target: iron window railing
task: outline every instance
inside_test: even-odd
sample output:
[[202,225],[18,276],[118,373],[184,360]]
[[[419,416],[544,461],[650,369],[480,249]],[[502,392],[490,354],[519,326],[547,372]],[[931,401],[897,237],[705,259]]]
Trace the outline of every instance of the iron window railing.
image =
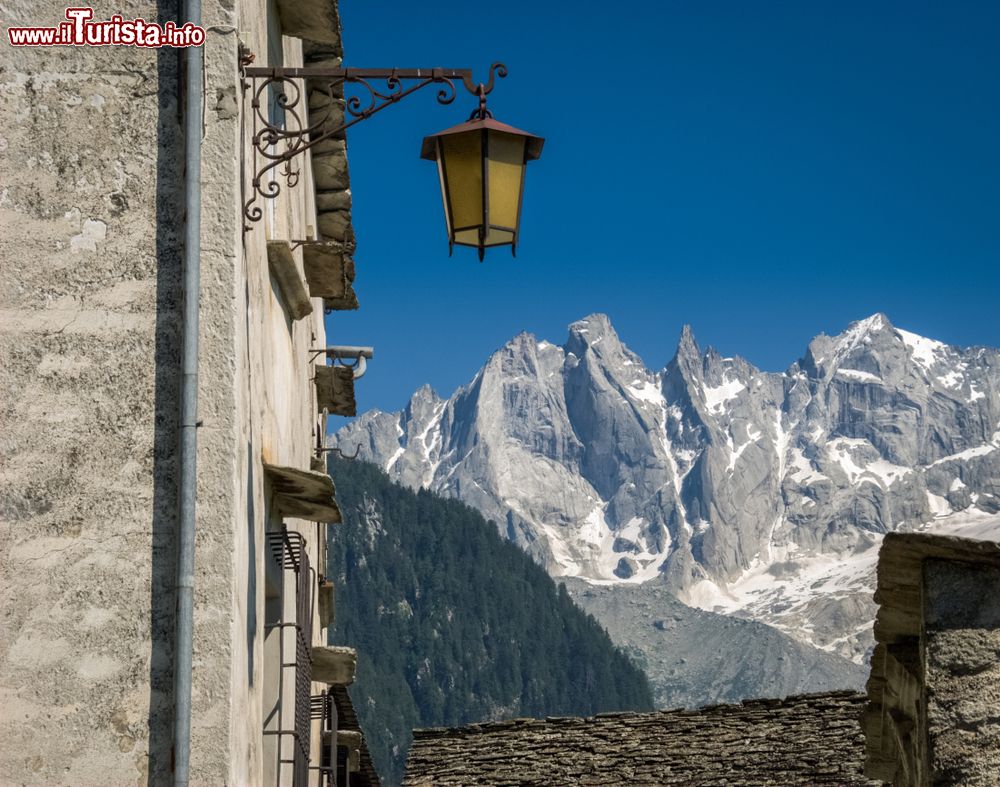
[[336,729],[337,725],[336,708],[332,689],[321,694],[312,696],[312,719],[321,721],[321,746],[320,765],[311,768],[320,772],[320,787],[335,787],[336,781],[335,765],[333,752],[336,746]]
[[[283,709],[284,689],[283,670],[294,669],[294,716],[293,729],[264,730],[264,735],[290,736],[294,739],[293,758],[282,758],[282,746],[278,746],[279,770],[282,764],[292,764],[293,774],[292,787],[308,787],[312,714],[312,699],[311,694],[312,672],[311,653],[315,579],[315,573],[310,565],[305,537],[294,531],[290,531],[283,525],[281,530],[267,533],[267,541],[272,557],[283,570],[293,572],[295,579],[295,621],[281,621],[265,626],[265,630],[279,629],[279,659],[282,675],[278,682],[278,707]],[[295,630],[295,647],[293,661],[286,661],[284,631],[287,627]],[[280,606],[284,610],[285,581],[281,580]],[[284,716],[279,709],[279,725],[283,723]]]

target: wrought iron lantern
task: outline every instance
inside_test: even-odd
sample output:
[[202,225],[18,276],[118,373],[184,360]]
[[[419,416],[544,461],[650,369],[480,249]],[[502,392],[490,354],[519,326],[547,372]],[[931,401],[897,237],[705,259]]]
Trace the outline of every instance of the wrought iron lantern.
[[485,94],[480,92],[480,106],[466,122],[424,138],[420,157],[437,162],[450,250],[456,245],[476,247],[481,262],[488,247],[509,245],[515,255],[518,239],[526,163],[540,157],[544,139],[495,120],[485,105]]
[[[291,188],[300,180],[295,159],[426,86],[438,85],[437,103],[449,104],[456,98],[456,79],[480,101],[467,122],[424,138],[421,157],[438,162],[450,251],[456,244],[477,248],[481,261],[488,247],[509,245],[516,254],[526,163],[540,157],[544,139],[496,121],[486,106],[486,97],[493,89],[495,77],[506,78],[506,68],[501,62],[491,65],[486,83],[475,83],[470,69],[360,69],[322,66],[295,68],[251,66],[253,54],[241,47],[240,60],[244,91],[251,91],[253,159],[247,168],[251,174],[243,206],[245,232],[265,214],[257,200],[273,200],[281,193],[280,178]],[[276,120],[265,110],[268,91],[272,91],[282,119]],[[346,95],[345,87],[359,88],[360,95]],[[375,80],[385,80],[386,88],[375,87]]]

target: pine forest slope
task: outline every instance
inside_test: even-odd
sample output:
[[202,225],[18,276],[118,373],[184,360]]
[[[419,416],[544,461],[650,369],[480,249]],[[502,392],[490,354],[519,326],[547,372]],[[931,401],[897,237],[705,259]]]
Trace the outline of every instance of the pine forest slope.
[[496,527],[463,503],[397,485],[374,465],[331,458],[330,466],[345,523],[330,530],[328,572],[337,587],[336,620],[330,635],[330,643],[354,646],[359,654],[357,680],[350,690],[376,763],[386,785],[400,782],[413,727],[448,726],[522,716],[585,715],[614,710],[640,710],[652,708],[651,690],[643,672],[612,644],[605,631],[523,551],[499,535]]

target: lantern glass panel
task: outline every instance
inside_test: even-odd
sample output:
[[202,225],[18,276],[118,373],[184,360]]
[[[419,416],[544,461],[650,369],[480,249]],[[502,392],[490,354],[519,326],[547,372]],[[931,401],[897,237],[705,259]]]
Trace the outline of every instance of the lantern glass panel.
[[512,244],[517,228],[525,161],[525,137],[489,130],[487,151],[489,159],[488,163],[489,209],[488,215],[490,227],[486,239],[486,245]]
[[[478,227],[483,223],[482,152],[482,135],[478,130],[466,133],[453,134],[441,138],[443,175],[447,188],[447,197],[454,230],[471,227],[477,228],[473,245],[478,244]],[[456,242],[462,243],[458,236],[466,233],[456,232]]]
[[490,228],[487,233],[483,245],[487,246],[508,245],[513,243],[514,239],[514,232],[506,230],[501,230],[494,228]]
[[476,228],[459,231],[455,232],[454,242],[459,245],[479,246],[479,230],[477,226]]

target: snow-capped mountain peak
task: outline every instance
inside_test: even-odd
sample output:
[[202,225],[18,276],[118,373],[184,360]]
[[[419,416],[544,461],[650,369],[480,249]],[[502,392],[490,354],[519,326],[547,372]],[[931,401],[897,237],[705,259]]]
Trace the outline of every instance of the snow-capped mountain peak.
[[[337,439],[405,483],[460,498],[479,509],[556,576],[578,576],[592,583],[642,582],[658,577],[687,603],[759,617],[817,645],[857,659],[868,644],[865,630],[845,631],[840,623],[871,607],[867,581],[871,552],[886,531],[940,526],[957,513],[974,520],[1000,513],[1000,351],[951,347],[897,328],[880,312],[854,323],[837,336],[816,336],[801,359],[783,373],[762,372],[741,358],[700,349],[689,326],[682,330],[675,356],[662,371],[649,370],[621,341],[606,315],[594,314],[572,324],[563,346],[521,333],[493,355],[471,381],[444,401],[428,388],[418,390],[402,413],[368,413],[338,432]],[[824,587],[822,595],[801,589]]]

